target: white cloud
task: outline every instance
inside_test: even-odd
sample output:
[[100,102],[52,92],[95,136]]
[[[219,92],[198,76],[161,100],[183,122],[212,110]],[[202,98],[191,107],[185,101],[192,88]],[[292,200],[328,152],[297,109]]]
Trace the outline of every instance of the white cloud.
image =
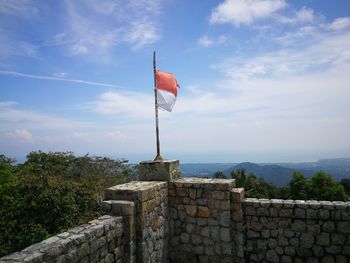
[[286,16],[275,14],[275,19],[279,22],[285,24],[296,24],[311,23],[316,19],[315,16],[313,9],[305,7],[302,7],[300,10],[296,11],[294,15],[292,16]]
[[106,92],[101,95],[98,100],[89,104],[91,110],[100,114],[115,115],[117,114],[121,117],[125,116],[125,118],[131,117],[135,118],[148,119],[154,116],[153,115],[154,107],[151,106],[154,105],[154,99],[152,95],[145,94],[136,92],[130,93],[121,93],[115,92],[109,91],[111,92]]
[[200,94],[202,92],[200,86],[195,84],[191,84],[187,86],[186,85],[186,90],[189,90],[191,93],[196,94]]
[[113,141],[122,141],[127,139],[129,137],[125,134],[124,134],[120,131],[111,131],[106,133],[107,137]]
[[230,23],[235,26],[246,25],[250,25],[256,20],[267,18],[276,12],[288,6],[284,0],[263,0],[265,1],[257,0],[226,0],[220,4],[212,11],[210,19],[210,24]]
[[38,46],[27,42],[16,39],[17,38],[11,35],[11,34],[4,30],[0,27],[0,57],[17,56],[36,57],[38,52]]
[[17,103],[9,102],[5,102],[0,112],[0,131],[23,129],[30,130],[61,130],[83,128],[91,127],[93,124],[86,122],[75,121],[63,118],[55,117],[30,111],[24,110],[20,110],[16,108]]
[[204,47],[209,47],[214,45],[223,44],[227,43],[228,41],[228,37],[225,35],[221,35],[217,37],[211,37],[207,35],[204,35],[200,37],[197,42],[198,45]]
[[149,21],[142,22],[138,21],[133,23],[132,24],[128,31],[125,35],[125,40],[133,45],[134,48],[139,48],[145,46],[145,45],[154,43],[159,40],[160,36],[158,35],[156,26]]
[[311,43],[307,43],[303,46],[297,45],[290,48],[280,49],[276,51],[250,58],[245,58],[241,59],[235,58],[227,60],[213,67],[223,71],[228,77],[236,79],[249,79],[257,77],[265,77],[271,75],[281,78],[287,75],[306,74],[308,71],[331,68],[337,66],[341,66],[350,63],[350,51],[348,47],[350,46],[350,32],[343,32],[340,34],[319,33],[316,38],[315,37]]
[[132,48],[140,48],[146,45],[154,43],[160,39],[160,35],[157,25],[157,18],[161,8],[161,0],[149,1],[141,1],[135,0],[124,2],[123,3],[110,0],[99,1],[93,0],[88,1],[66,1],[65,6],[67,11],[66,15],[65,24],[62,31],[57,33],[51,41],[46,44],[51,45],[62,45],[67,47],[71,56],[97,54],[100,59],[108,59],[108,53],[115,47],[121,43],[126,43],[130,44]]
[[343,30],[349,28],[350,28],[350,17],[341,17],[343,18],[338,18],[334,20],[331,24],[328,25],[329,28],[333,30]]
[[28,130],[24,129],[16,129],[15,131],[6,133],[5,136],[9,139],[21,142],[33,142],[34,140],[33,136]]
[[27,0],[12,0],[8,1],[4,0],[6,1],[0,1],[0,14],[7,15],[11,15],[15,16],[24,17],[35,15],[37,15],[39,11],[38,7],[35,5],[35,1]]
[[17,105],[17,102],[13,101],[0,101],[0,108],[6,108],[11,107]]

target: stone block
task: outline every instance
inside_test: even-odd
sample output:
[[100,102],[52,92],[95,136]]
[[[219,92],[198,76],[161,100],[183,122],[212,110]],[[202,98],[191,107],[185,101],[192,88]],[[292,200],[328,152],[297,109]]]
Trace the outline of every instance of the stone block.
[[191,243],[194,245],[198,245],[202,243],[202,237],[199,235],[195,234],[191,234]]
[[209,211],[208,207],[202,206],[198,206],[197,209],[197,216],[200,217],[208,218],[209,216]]
[[188,216],[195,217],[197,213],[197,206],[195,205],[185,205],[184,208],[185,206],[185,211]]
[[230,201],[228,200],[223,200],[221,201],[220,202],[220,209],[223,210],[230,210]]
[[195,189],[189,189],[189,197],[193,200],[195,200],[197,196],[197,190]]
[[244,188],[233,188],[230,193],[231,193],[231,202],[238,203],[239,203],[243,202],[245,197],[245,193]]
[[223,200],[225,196],[223,191],[213,191],[212,194],[212,198],[214,199]]
[[241,210],[236,210],[238,211],[233,211],[231,215],[232,220],[238,222],[238,221],[242,221],[243,219],[243,211]]
[[323,248],[320,246],[316,246],[315,244],[312,248],[313,252],[316,257],[320,257],[324,256],[325,253]]
[[279,256],[277,254],[274,250],[268,250],[266,253],[266,260],[269,262],[276,262],[276,263],[280,262]]
[[350,222],[340,222],[337,224],[337,228],[338,232],[348,234],[350,234]]
[[334,222],[330,221],[326,221],[324,222],[322,227],[323,231],[328,232],[333,232],[335,230],[335,226]]
[[187,188],[177,188],[176,191],[176,195],[180,197],[187,197],[189,193]]
[[335,245],[344,245],[345,243],[345,241],[346,239],[344,235],[336,233],[332,233],[331,236],[331,243]]
[[255,216],[256,214],[255,208],[253,206],[249,205],[245,205],[244,208],[244,213],[249,216]]
[[301,208],[295,208],[294,211],[294,215],[296,218],[300,218],[302,219],[306,217],[306,213],[305,209]]
[[114,215],[124,215],[128,216],[136,214],[135,213],[135,206],[134,202],[130,201],[118,200],[120,201],[113,200],[108,202],[112,203],[111,204],[111,213]]
[[220,230],[220,240],[226,242],[232,241],[231,240],[230,232],[229,228],[227,228],[221,227]]
[[329,246],[330,244],[330,234],[328,233],[323,232],[319,234],[316,238],[316,244],[322,246]]
[[145,161],[140,163],[138,171],[140,181],[167,181],[167,182],[171,181],[180,177],[180,173],[179,162],[178,160],[165,160],[161,161]]
[[342,248],[341,246],[331,245],[332,246],[327,246],[325,249],[328,254],[332,254],[336,255],[339,254],[337,255],[341,254]]
[[269,216],[269,212],[268,208],[262,207],[258,208],[257,207],[256,213],[257,211],[257,216]]
[[279,212],[280,217],[289,217],[289,218],[293,216],[293,209],[286,208],[282,208]]
[[306,232],[308,233],[302,233],[300,239],[300,246],[303,248],[310,248],[314,245],[314,241],[315,241],[314,237],[312,233]]

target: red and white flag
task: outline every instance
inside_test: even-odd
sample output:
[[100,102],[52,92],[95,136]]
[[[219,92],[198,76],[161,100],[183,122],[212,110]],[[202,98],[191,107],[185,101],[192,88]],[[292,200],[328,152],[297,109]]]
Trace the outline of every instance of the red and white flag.
[[164,72],[157,70],[155,71],[156,79],[157,103],[157,106],[161,108],[170,112],[171,112],[174,105],[176,101],[177,93],[177,89],[180,87],[176,80],[175,76],[171,73]]

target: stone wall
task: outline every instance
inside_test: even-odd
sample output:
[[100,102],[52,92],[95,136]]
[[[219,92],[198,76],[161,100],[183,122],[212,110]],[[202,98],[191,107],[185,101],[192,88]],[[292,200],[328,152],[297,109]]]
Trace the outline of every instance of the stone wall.
[[30,246],[20,252],[14,253],[0,259],[0,262],[26,262],[30,263],[45,262],[111,262],[122,262],[123,256],[122,242],[123,238],[123,226],[121,217],[112,217],[107,215],[101,217],[97,220],[93,220],[87,224],[68,230],[68,231],[52,237],[41,242]]
[[[329,262],[350,263],[350,202],[274,200],[244,198],[244,188],[234,188],[234,180],[189,178],[179,179],[178,161],[156,162],[142,162],[144,182],[138,181],[116,186],[106,189],[103,205],[107,215],[31,246],[23,250],[1,258],[0,263],[15,262],[118,262],[132,263],[155,262],[163,263],[171,262],[212,262],[232,262],[236,263],[253,262],[289,262],[298,263]],[[162,182],[153,180],[161,177]]]
[[350,262],[350,202],[308,201],[278,200],[256,199],[245,199],[243,203],[244,220],[245,228],[245,239],[244,244],[245,258],[249,262]]
[[230,192],[234,185],[234,180],[187,178],[189,179],[180,179],[171,181],[169,185],[170,233],[170,241],[169,262],[231,262],[233,244],[232,243],[231,215],[230,202]]

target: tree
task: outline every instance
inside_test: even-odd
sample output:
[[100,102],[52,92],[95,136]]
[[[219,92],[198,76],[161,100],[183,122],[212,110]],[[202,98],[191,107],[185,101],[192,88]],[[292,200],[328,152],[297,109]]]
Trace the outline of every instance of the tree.
[[348,196],[350,196],[350,179],[343,179],[342,178],[341,183],[343,186]]
[[310,190],[310,183],[308,179],[303,174],[296,172],[294,172],[291,180],[288,185],[289,187],[289,194],[290,194],[289,198],[294,199],[299,199],[304,200],[308,199],[308,194]]
[[19,250],[33,243],[38,242],[50,236],[74,226],[85,223],[94,218],[98,217],[102,212],[100,202],[105,188],[115,184],[125,182],[129,179],[131,168],[120,161],[102,157],[91,157],[87,155],[77,158],[72,152],[30,152],[25,163],[20,165],[13,165],[14,161],[6,156],[0,155],[0,257],[14,251]]
[[311,183],[310,192],[309,198],[312,199],[320,200],[337,201],[345,201],[347,200],[347,196],[345,192],[344,187],[339,183],[333,180],[331,176],[322,171],[318,171],[311,179]]
[[246,171],[243,169],[239,169],[237,170],[233,170],[231,173],[231,177],[236,180],[235,183],[236,183],[236,187],[244,187],[245,189],[245,194],[247,197],[264,198],[276,198],[277,194],[277,190],[278,188],[266,182],[261,178],[257,178],[254,174],[246,175]]
[[217,179],[227,179],[226,175],[221,171],[216,171],[218,172],[215,172],[213,177]]
[[4,169],[6,169],[12,167],[13,165],[16,161],[15,159],[9,158],[2,154],[0,154],[0,171]]
[[246,169],[239,169],[237,170],[232,170],[230,175],[232,179],[235,179],[236,185],[238,187],[244,187],[246,183],[246,180],[247,176],[245,170]]

